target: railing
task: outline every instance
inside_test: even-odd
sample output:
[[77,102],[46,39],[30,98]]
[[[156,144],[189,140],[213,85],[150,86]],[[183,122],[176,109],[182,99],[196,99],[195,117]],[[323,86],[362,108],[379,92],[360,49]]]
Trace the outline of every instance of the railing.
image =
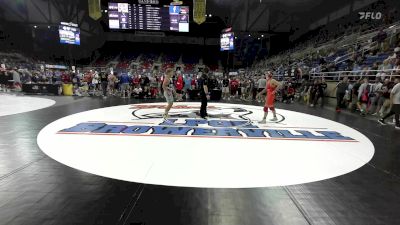
[[[333,40],[322,43],[317,45],[313,44],[310,46],[303,47],[299,50],[300,49],[293,49],[285,51],[278,55],[266,61],[270,63],[274,63],[278,61],[283,61],[284,55],[296,53],[300,55],[309,50],[311,46],[314,51],[320,49],[327,48],[333,45],[337,50],[346,48],[360,44],[362,45],[361,51],[364,52],[369,50],[374,43],[369,43],[369,40],[373,38],[378,32],[382,28],[387,28],[383,31],[391,33],[390,31],[398,29],[400,25],[400,21],[397,21],[389,25],[384,25],[371,29],[352,33],[349,35],[344,35],[337,38]],[[343,55],[338,63],[345,61]],[[344,56],[346,57],[350,57],[352,53],[349,53]],[[369,48],[365,49],[363,47],[367,46],[368,44],[371,45]],[[396,35],[392,33],[392,36]]]
[[375,78],[370,80],[375,80],[377,77],[377,73],[380,72],[385,74],[386,75],[382,75],[386,78],[392,79],[395,77],[400,76],[400,70],[398,69],[386,69],[384,70],[367,70],[347,71],[323,72],[312,72],[311,74],[311,78],[323,78],[327,80],[339,80],[343,77],[355,78],[368,77],[372,77]]

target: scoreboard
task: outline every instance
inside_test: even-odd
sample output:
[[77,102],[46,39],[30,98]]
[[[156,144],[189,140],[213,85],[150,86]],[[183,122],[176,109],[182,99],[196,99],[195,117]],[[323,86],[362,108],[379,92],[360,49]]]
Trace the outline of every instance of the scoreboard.
[[140,30],[163,31],[189,32],[189,6],[171,5],[154,5],[148,4],[149,0],[142,0],[137,3],[139,4],[121,3],[109,2],[108,8],[109,22],[109,29],[129,29]]
[[60,43],[63,44],[67,44],[80,45],[80,29],[79,29],[77,24],[62,22],[61,23],[59,26],[59,31]]
[[234,33],[232,32],[221,33],[220,44],[220,50],[223,51],[229,51],[234,50]]

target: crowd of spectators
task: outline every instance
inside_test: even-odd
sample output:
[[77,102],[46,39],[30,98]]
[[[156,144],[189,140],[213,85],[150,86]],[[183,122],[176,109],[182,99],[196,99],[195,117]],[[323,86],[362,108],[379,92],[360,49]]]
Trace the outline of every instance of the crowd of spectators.
[[[257,94],[265,88],[266,82],[264,74],[265,70],[273,70],[277,79],[283,84],[277,96],[277,100],[287,103],[302,102],[312,107],[323,106],[326,101],[326,97],[336,97],[336,111],[340,112],[344,107],[354,111],[359,111],[362,116],[370,115],[382,117],[391,111],[390,93],[399,81],[395,78],[400,72],[400,32],[394,25],[395,29],[390,30],[383,27],[370,32],[374,33],[367,42],[357,42],[346,49],[336,47],[331,45],[301,54],[285,54],[261,61],[252,67],[237,73],[228,74],[216,73],[209,76],[209,82],[210,90],[220,91],[222,100],[263,101]],[[125,68],[116,72],[108,69],[67,70],[19,67],[12,63],[8,62],[0,67],[0,90],[7,90],[9,86],[19,91],[23,84],[39,84],[72,85],[72,95],[81,96],[119,96],[123,98],[162,98],[161,84],[163,80],[163,70],[154,70],[150,68],[146,70]],[[176,90],[176,101],[195,98],[195,92],[199,89],[197,80],[201,76],[201,72],[188,73],[178,70],[172,79]],[[339,81],[333,91],[329,90],[327,82]]]

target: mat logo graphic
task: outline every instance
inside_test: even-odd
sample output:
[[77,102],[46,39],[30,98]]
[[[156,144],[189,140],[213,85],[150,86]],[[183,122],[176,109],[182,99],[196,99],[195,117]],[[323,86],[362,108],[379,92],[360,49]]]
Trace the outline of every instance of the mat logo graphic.
[[126,135],[169,136],[204,137],[249,138],[277,139],[298,140],[322,140],[327,141],[331,140],[340,141],[355,141],[354,139],[345,136],[335,131],[302,129],[288,130],[290,129],[264,129],[252,124],[247,124],[247,121],[239,120],[214,120],[184,119],[182,124],[176,119],[171,119],[155,125],[135,125],[131,126],[127,125],[92,122],[78,124],[70,128],[65,129],[58,132],[60,134],[81,134],[104,135]]
[[[295,128],[289,129],[284,127],[279,129],[270,127],[260,126],[252,121],[249,117],[253,112],[247,109],[236,107],[220,107],[210,106],[209,111],[210,119],[197,119],[198,107],[181,105],[175,106],[172,111],[170,119],[165,120],[161,118],[164,111],[164,105],[135,105],[130,108],[135,110],[132,113],[136,119],[128,122],[92,121],[76,124],[75,126],[65,129],[59,131],[58,134],[75,134],[98,135],[146,136],[185,137],[229,138],[290,140],[321,141],[341,141],[354,142],[355,140],[338,132],[320,128]],[[280,114],[278,124],[286,118]]]

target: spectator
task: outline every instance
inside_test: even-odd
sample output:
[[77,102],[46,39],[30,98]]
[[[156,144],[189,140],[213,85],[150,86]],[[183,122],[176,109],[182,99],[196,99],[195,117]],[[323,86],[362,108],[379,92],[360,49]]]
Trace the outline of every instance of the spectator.
[[91,86],[93,87],[93,91],[94,93],[98,90],[99,82],[100,78],[98,73],[96,70],[93,75],[92,80]]
[[[266,87],[266,82],[267,82],[264,76],[260,76],[260,77],[257,81],[258,93],[259,93],[265,89]],[[263,100],[261,98],[263,97],[261,96],[257,99],[259,103],[260,102]]]
[[179,74],[176,80],[175,85],[177,96],[177,101],[176,99],[177,103],[179,101],[183,101],[182,97],[183,95],[184,82],[183,77],[181,74]]
[[315,79],[313,84],[310,88],[310,107],[314,107],[317,103],[319,99],[323,94],[323,86],[321,81],[318,77],[317,79]]
[[130,79],[127,73],[122,73],[120,77],[120,81],[121,97],[124,98],[129,97],[130,95],[130,86],[129,88]]
[[344,98],[348,89],[349,85],[348,78],[346,75],[336,86],[334,90],[335,91],[336,89],[336,97],[337,101],[336,108],[336,112],[340,112],[343,107],[344,109]]
[[391,86],[390,81],[389,79],[385,79],[383,84],[381,88],[378,92],[379,92],[379,99],[377,107],[375,113],[372,115],[377,115],[378,113],[381,117],[385,114],[386,114],[390,106],[390,91],[392,87]]
[[154,76],[150,78],[150,86],[151,98],[156,98],[156,97],[158,93],[158,78],[156,75],[154,78]]
[[107,97],[107,92],[108,82],[108,78],[106,73],[105,72],[101,72],[100,76],[101,86],[103,97]]
[[376,78],[378,78],[382,80],[384,80],[386,78],[387,74],[389,74],[392,72],[387,70],[389,70],[393,68],[391,64],[389,64],[389,60],[384,60],[382,64],[378,67],[378,71],[379,70],[376,76]]
[[186,99],[189,99],[189,95],[188,93],[191,89],[191,87],[192,79],[190,75],[185,75],[184,78],[184,92]]
[[229,94],[229,81],[230,83],[228,76],[225,76],[222,82],[222,97],[225,101],[227,99],[229,100],[230,99]]
[[19,72],[17,72],[17,68],[13,68],[10,72],[12,74],[13,86],[15,89],[20,90],[21,90],[22,87],[21,80]]
[[108,76],[108,88],[109,92],[111,95],[115,95],[116,85],[117,81],[116,72],[112,73],[112,71]]
[[142,98],[142,93],[143,91],[140,85],[138,84],[136,84],[133,89],[133,95],[136,97]]
[[390,64],[394,66],[398,60],[399,58],[400,60],[400,47],[396,47],[394,50],[394,54],[388,57],[386,60],[388,60]]
[[191,84],[192,90],[198,89],[197,88],[197,79],[195,75],[193,75],[192,78]]
[[391,91],[390,96],[390,104],[391,108],[389,113],[382,117],[378,122],[384,125],[385,123],[386,125],[385,120],[393,115],[395,115],[395,129],[396,129],[400,130],[400,85],[400,78],[396,78],[395,81],[395,85]]
[[236,78],[235,76],[232,80],[231,78],[230,84],[231,96],[231,98],[235,98],[239,87],[239,83],[237,79]]
[[365,77],[362,82],[362,83],[359,88],[358,93],[358,108],[360,111],[360,115],[365,117],[367,109],[367,105],[369,101],[369,96],[371,92],[371,85],[369,85],[369,81],[368,77]]
[[371,92],[369,95],[368,112],[373,112],[376,110],[379,100],[380,95],[380,91],[382,87],[383,84],[382,84],[380,79],[376,79],[374,84],[371,87]]
[[285,103],[293,103],[293,102],[295,91],[293,87],[292,82],[291,84],[290,82],[286,84],[284,88],[282,97],[282,101]]
[[4,69],[3,68],[0,72],[0,91],[8,92],[9,91],[8,88],[9,84],[8,86],[8,81],[11,80],[8,75],[7,71]]

